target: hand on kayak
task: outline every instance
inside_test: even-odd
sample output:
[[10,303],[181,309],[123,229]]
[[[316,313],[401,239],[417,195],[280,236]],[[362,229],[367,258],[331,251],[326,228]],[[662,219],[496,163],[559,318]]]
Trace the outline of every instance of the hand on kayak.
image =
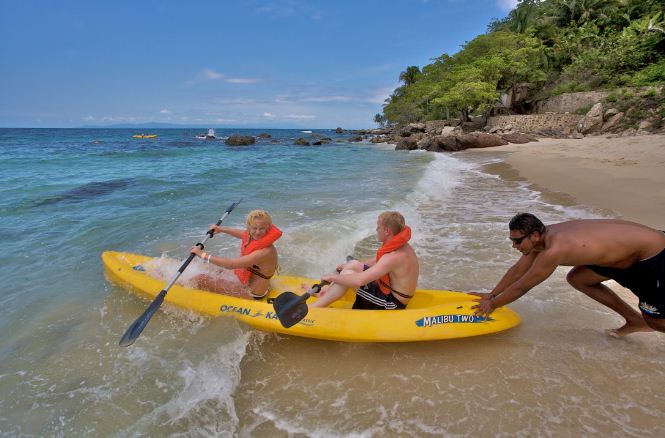
[[488,298],[490,297],[490,293],[472,292],[467,292],[467,294],[476,296],[482,298]]
[[479,304],[471,307],[471,309],[476,309],[473,314],[476,316],[480,316],[487,317],[495,310],[494,303],[494,298],[489,294],[471,293],[472,295],[476,295],[481,297],[475,301]]

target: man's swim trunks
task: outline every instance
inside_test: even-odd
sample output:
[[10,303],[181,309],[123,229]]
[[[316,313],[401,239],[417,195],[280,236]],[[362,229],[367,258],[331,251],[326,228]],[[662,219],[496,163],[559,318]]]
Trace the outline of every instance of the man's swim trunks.
[[599,275],[613,279],[623,286],[631,290],[640,299],[639,306],[642,312],[654,318],[661,319],[665,319],[665,249],[658,254],[645,260],[642,260],[625,269],[621,269],[592,265],[587,266],[593,271]]
[[405,309],[407,306],[402,303],[392,294],[387,295],[382,292],[376,281],[374,281],[360,287],[357,291],[353,309],[368,310],[398,310]]
[[[381,289],[377,280],[362,286],[356,291],[356,299],[353,306],[353,309],[365,310],[398,310],[405,309],[406,305],[401,302],[391,293],[386,295]],[[368,265],[364,265],[364,270],[370,269]]]

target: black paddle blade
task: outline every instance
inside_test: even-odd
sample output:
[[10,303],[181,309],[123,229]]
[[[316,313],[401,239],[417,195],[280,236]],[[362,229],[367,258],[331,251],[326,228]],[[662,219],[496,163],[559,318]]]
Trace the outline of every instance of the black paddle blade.
[[300,296],[292,292],[284,292],[277,297],[273,302],[273,307],[280,322],[285,328],[289,328],[301,321],[308,314],[308,308],[305,302],[305,300],[310,296],[307,294]]
[[161,305],[167,292],[166,290],[162,290],[146,310],[127,330],[121,339],[118,345],[125,347],[133,344],[137,338],[138,338],[153,315]]

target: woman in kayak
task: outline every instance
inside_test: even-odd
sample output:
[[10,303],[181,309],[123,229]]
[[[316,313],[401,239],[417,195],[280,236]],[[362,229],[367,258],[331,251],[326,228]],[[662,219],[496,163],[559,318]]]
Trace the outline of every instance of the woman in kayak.
[[190,251],[198,256],[206,263],[212,264],[229,270],[233,269],[235,275],[232,279],[220,278],[205,274],[195,277],[196,287],[214,292],[237,296],[250,299],[262,299],[269,293],[270,279],[275,273],[278,263],[278,255],[273,243],[281,237],[282,233],[278,228],[273,225],[271,216],[263,210],[252,210],[246,218],[246,230],[213,225],[209,228],[214,234],[223,233],[241,239],[240,257],[236,258],[226,258],[213,255],[204,251],[197,246],[192,247]]

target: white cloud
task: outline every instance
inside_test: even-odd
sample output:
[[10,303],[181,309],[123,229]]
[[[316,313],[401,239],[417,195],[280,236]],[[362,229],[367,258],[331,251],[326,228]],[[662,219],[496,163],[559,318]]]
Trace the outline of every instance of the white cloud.
[[284,116],[285,119],[298,120],[311,120],[317,118],[313,115],[304,115],[294,114],[290,114]]
[[238,84],[249,84],[254,83],[261,82],[261,79],[255,78],[228,78],[223,81],[227,83]]
[[496,4],[498,8],[507,12],[513,9],[517,6],[518,0],[496,0]]
[[217,71],[213,69],[204,69],[196,75],[196,77],[192,80],[186,81],[185,84],[189,86],[201,81],[216,81],[221,80],[226,83],[235,84],[249,84],[253,83],[262,82],[262,79],[258,78],[248,77],[227,77],[224,73]]
[[85,121],[91,121],[95,120],[95,117],[94,117],[90,115],[82,119]]
[[173,112],[168,109],[161,109],[160,112],[160,114],[173,114],[171,113]]
[[305,97],[299,100],[303,102],[344,102],[352,100],[352,98],[348,96],[338,95],[334,95],[330,96],[317,96]]
[[277,116],[273,114],[268,112],[264,112],[263,115],[263,117],[270,118],[276,118]]
[[203,77],[209,80],[218,80],[224,78],[224,74],[223,74],[211,69],[206,69],[202,71],[202,73]]
[[388,98],[399,85],[397,83],[396,85],[382,88],[374,90],[367,98],[367,102],[371,103],[380,104],[384,104],[386,99]]

